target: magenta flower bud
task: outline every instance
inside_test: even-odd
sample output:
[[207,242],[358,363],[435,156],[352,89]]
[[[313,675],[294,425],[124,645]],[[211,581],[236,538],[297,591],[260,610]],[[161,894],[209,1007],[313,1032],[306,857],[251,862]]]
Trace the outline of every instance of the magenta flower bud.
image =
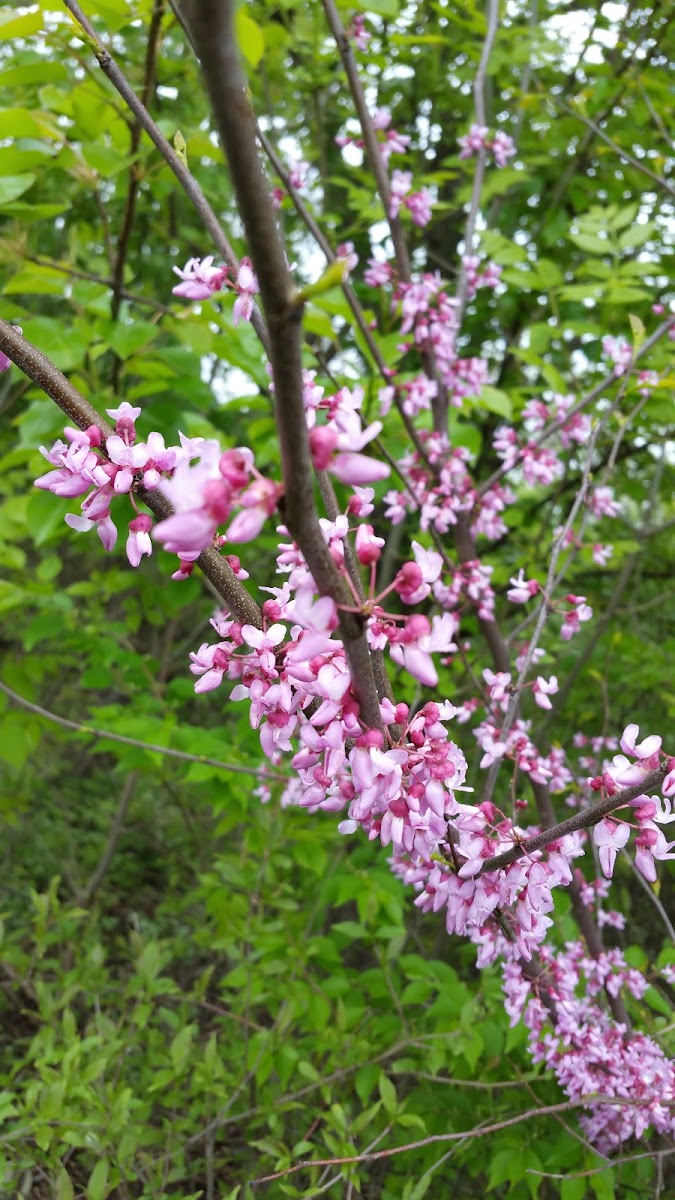
[[100,429],[96,425],[92,425],[87,428],[85,432],[91,446],[94,447],[99,447],[102,443],[102,434]]
[[153,523],[151,518],[148,514],[142,513],[130,521],[129,526],[130,531],[137,532],[149,532],[152,528]]
[[338,435],[336,431],[327,426],[320,426],[311,430],[309,434],[309,442],[313,463],[317,470],[326,470],[337,445]]
[[368,566],[373,565],[379,560],[384,543],[384,539],[376,536],[373,527],[368,524],[363,524],[358,527],[355,540],[357,556],[361,565]]
[[405,627],[402,633],[401,641],[407,643],[411,643],[429,635],[431,631],[431,626],[427,617],[422,614],[415,614],[407,618]]
[[408,593],[414,593],[421,585],[423,581],[422,571],[416,562],[411,561],[404,564],[398,573],[394,585],[395,590],[402,596]]
[[224,479],[236,490],[240,490],[246,487],[249,481],[249,475],[253,460],[251,452],[238,449],[234,449],[224,452],[219,461],[219,470]]
[[203,491],[203,504],[210,517],[214,520],[216,524],[220,524],[226,520],[231,510],[231,488],[225,480],[209,480],[205,485]]
[[262,610],[263,617],[273,623],[275,623],[281,620],[281,607],[276,599],[269,599],[263,603]]
[[381,749],[383,746],[383,736],[380,730],[373,729],[369,729],[356,739],[356,745],[360,748],[373,748]]

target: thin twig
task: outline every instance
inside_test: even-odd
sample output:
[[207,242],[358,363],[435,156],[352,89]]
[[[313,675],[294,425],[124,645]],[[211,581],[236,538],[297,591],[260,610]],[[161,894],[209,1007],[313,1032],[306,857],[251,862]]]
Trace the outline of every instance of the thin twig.
[[[326,1159],[304,1160],[286,1169],[250,1181],[251,1185],[271,1182],[301,1171],[318,1167],[375,1161],[388,1158],[432,1145],[478,1138],[542,1117],[551,1116],[581,1108],[605,1104],[626,1107],[639,1106],[643,1101],[630,1097],[607,1096],[592,1093],[580,1098],[531,1110],[492,1124],[465,1131],[433,1135],[402,1145],[375,1152]],[[675,1106],[675,1102],[664,1101],[668,1107]]]
[[478,875],[507,866],[522,857],[533,853],[577,830],[590,828],[610,813],[627,804],[642,794],[648,795],[658,790],[667,774],[667,767],[660,767],[648,773],[641,782],[614,794],[605,796],[602,800],[536,835],[517,841],[511,849],[484,861]]
[[[65,7],[69,10],[85,36],[83,40],[90,45],[102,70],[131,110],[166,162],[195,208],[216,249],[233,271],[238,269],[238,259],[205,195],[181,158],[162,133],[139,99],[120,68],[108,50],[100,40],[77,0],[63,0]],[[263,345],[267,349],[267,332],[260,313],[254,309],[251,322]]]
[[547,99],[558,109],[579,120],[597,137],[610,147],[615,153],[636,170],[646,176],[660,188],[670,195],[675,197],[675,187],[666,179],[651,170],[610,138],[594,121],[564,101],[558,99],[547,91]]
[[102,881],[107,871],[124,828],[127,814],[139,773],[138,771],[133,771],[128,774],[121,791],[117,807],[102,854],[97,865],[88,882],[78,897],[78,903],[85,908],[90,904]]
[[[611,384],[616,382],[616,376],[610,371],[565,414],[545,427],[539,434],[528,442],[528,449],[537,447],[547,441],[574,417],[594,402]],[[657,327],[633,353],[633,366],[664,337],[675,323],[675,316],[670,316]],[[512,464],[498,468],[477,490],[480,498],[506,475],[518,466],[525,451],[520,451]]]
[[214,767],[225,771],[283,782],[287,782],[287,777],[279,773],[260,768],[228,763],[207,756],[193,754],[157,744],[147,742],[128,736],[100,729],[83,722],[77,722],[60,716],[28,700],[8,687],[4,682],[0,681],[0,689],[10,700],[36,715],[62,728],[87,735],[96,739],[108,740],[180,760]]

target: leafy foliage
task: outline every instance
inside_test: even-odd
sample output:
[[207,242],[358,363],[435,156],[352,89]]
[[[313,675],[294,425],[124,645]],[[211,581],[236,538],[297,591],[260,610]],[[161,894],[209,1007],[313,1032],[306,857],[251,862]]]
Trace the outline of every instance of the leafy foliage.
[[[60,435],[61,415],[33,385],[13,373],[0,375],[0,610],[4,616],[0,679],[19,696],[84,727],[66,731],[0,693],[3,939],[0,943],[0,1182],[13,1193],[34,1197],[145,1198],[353,1195],[409,1200],[448,1195],[579,1199],[652,1195],[656,1167],[650,1157],[608,1166],[563,1117],[533,1117],[491,1133],[338,1168],[315,1167],[254,1189],[251,1182],[313,1155],[338,1158],[505,1122],[561,1098],[550,1077],[531,1068],[522,1027],[507,1027],[497,970],[475,971],[473,950],[416,912],[372,845],[337,840],[332,819],[260,804],[251,777],[92,734],[93,729],[245,768],[260,762],[258,739],[240,706],[193,694],[186,658],[207,628],[214,602],[196,579],[166,587],[170,557],[159,553],[136,574],[63,526],[70,504],[30,488],[42,461],[34,448]],[[250,325],[232,323],[230,300],[197,308],[173,302],[170,268],[206,251],[200,221],[152,143],[138,132],[61,7],[0,8],[0,272],[4,313],[102,410],[121,398],[143,404],[146,427],[254,446],[261,471],[278,461],[265,361]],[[504,291],[477,294],[464,319],[467,344],[490,347],[494,382],[452,415],[453,441],[474,451],[486,475],[498,465],[490,441],[497,425],[547,388],[567,392],[570,366],[584,390],[600,378],[603,334],[643,338],[668,282],[673,200],[621,156],[627,152],[665,179],[672,157],[663,126],[672,33],[660,5],[641,2],[624,9],[509,5],[489,67],[491,116],[517,138],[517,161],[485,181],[482,247],[503,270]],[[675,706],[665,664],[675,652],[675,635],[664,600],[673,569],[671,460],[657,451],[668,437],[673,379],[661,348],[653,362],[661,377],[644,402],[633,385],[603,449],[606,462],[626,414],[632,411],[631,437],[618,446],[614,484],[625,500],[610,567],[600,570],[585,549],[569,567],[568,587],[587,596],[600,620],[558,654],[556,669],[569,684],[555,722],[555,741],[566,746],[578,727],[619,730],[637,709],[646,727],[661,728]],[[470,90],[486,27],[480,6],[370,0],[357,4],[374,36],[363,66],[370,95],[413,138],[407,166],[437,196],[432,226],[409,231],[417,265],[454,273],[473,176],[456,149],[474,114]],[[238,38],[264,128],[284,158],[310,162],[309,201],[332,245],[351,240],[364,265],[385,215],[363,163],[344,161],[334,140],[354,119],[319,1],[256,0],[239,9]],[[240,254],[247,252],[193,56],[172,10],[158,0],[93,0],[86,9],[167,137],[186,159]],[[373,358],[337,287],[315,293],[307,310],[306,363],[329,388],[332,371],[363,386],[374,413],[379,382]],[[521,493],[508,538],[487,555],[500,599],[516,569],[529,564],[579,485],[580,467],[558,483]],[[630,956],[648,973],[670,959],[651,903],[626,868],[615,884],[632,919]],[[355,285],[381,355],[405,377],[398,331],[382,298],[358,273]],[[288,198],[279,210],[300,286],[315,284],[325,266]],[[672,990],[651,988],[640,1018],[656,1037],[672,1022]],[[255,547],[256,578],[270,577],[276,541],[269,530]],[[472,691],[470,671],[446,676],[455,704]],[[406,434],[391,416],[386,441],[394,458],[406,451]],[[556,915],[564,938],[574,930],[564,896]],[[154,13],[157,60],[145,53]],[[602,125],[612,144],[597,137],[583,118]],[[659,898],[668,910],[673,884],[665,879]]]

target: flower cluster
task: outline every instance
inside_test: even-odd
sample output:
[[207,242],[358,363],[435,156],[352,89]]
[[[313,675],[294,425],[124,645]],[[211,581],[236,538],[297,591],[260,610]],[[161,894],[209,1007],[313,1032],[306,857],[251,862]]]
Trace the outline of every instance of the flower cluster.
[[466,159],[483,149],[492,153],[497,167],[505,167],[509,159],[515,155],[516,149],[513,139],[502,131],[499,131],[490,139],[488,128],[484,126],[473,124],[468,134],[459,138],[460,152],[459,159]]
[[[648,985],[642,974],[628,967],[620,951],[613,950],[592,958],[578,940],[557,953],[545,947],[540,952],[540,977],[551,1000],[547,1006],[538,993],[537,985],[525,977],[519,963],[512,955],[503,967],[506,1005],[513,1026],[522,1016],[528,1028],[532,1059],[553,1070],[566,1094],[574,1101],[586,1097],[589,1114],[582,1118],[583,1131],[602,1154],[610,1154],[631,1138],[640,1138],[649,1126],[661,1134],[675,1134],[675,1067],[653,1039],[639,1032],[633,1033],[612,1019],[602,1001],[606,994],[617,996],[622,987],[639,1000]],[[593,1094],[624,1102],[615,1104],[592,1101]]]
[[431,208],[432,200],[431,194],[427,189],[423,188],[416,191],[412,191],[412,172],[396,170],[392,173],[391,186],[391,195],[389,209],[389,217],[393,219],[397,218],[402,206],[406,207],[410,212],[413,223],[420,227],[424,227],[431,220],[432,214]]
[[241,320],[250,320],[253,311],[254,299],[259,290],[258,281],[253,271],[250,258],[241,258],[235,281],[228,280],[229,267],[225,266],[215,267],[213,256],[208,256],[202,260],[195,258],[189,260],[183,269],[174,266],[174,271],[182,281],[172,289],[174,294],[193,301],[198,301],[208,299],[225,286],[230,287],[237,293],[233,313],[233,321],[235,325]]
[[[411,140],[409,135],[402,134],[392,127],[392,115],[389,109],[385,107],[379,107],[370,113],[372,127],[376,135],[380,154],[385,164],[387,165],[392,154],[404,154],[408,148]],[[361,149],[365,146],[365,141],[361,135],[345,133],[336,137],[335,142],[342,149],[351,145]]]
[[[199,554],[217,541],[217,531],[230,519],[236,506],[240,510],[231,520],[225,540],[233,543],[249,541],[256,536],[276,506],[281,489],[256,471],[251,450],[239,449],[222,452],[217,441],[179,435],[180,445],[166,447],[162,434],[152,431],[145,442],[137,440],[136,422],[142,410],[125,402],[107,413],[116,422],[114,434],[105,438],[97,425],[83,431],[65,427],[65,441],[57,440],[49,451],[41,446],[41,453],[54,468],[34,481],[37,487],[63,497],[73,498],[85,495],[80,514],[66,514],[65,521],[71,528],[83,532],[95,527],[105,550],[113,550],[119,533],[111,514],[111,503],[126,495],[135,515],[130,519],[126,550],[130,564],[137,568],[143,556],[152,554],[150,534],[169,551],[177,554],[182,562],[173,578],[182,579],[189,575]],[[161,487],[162,495],[174,505],[174,514],[153,527],[151,516],[138,510],[138,493],[153,493]],[[238,576],[246,578],[234,556]]]

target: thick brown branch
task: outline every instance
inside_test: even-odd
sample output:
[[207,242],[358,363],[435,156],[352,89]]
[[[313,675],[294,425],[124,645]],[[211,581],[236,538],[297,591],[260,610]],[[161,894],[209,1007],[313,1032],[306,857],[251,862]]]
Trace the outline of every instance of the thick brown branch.
[[380,728],[379,702],[370,653],[361,618],[339,606],[352,606],[352,597],[327,548],[318,520],[314,497],[314,483],[304,409],[301,348],[302,310],[292,281],[257,147],[255,120],[237,50],[233,24],[233,4],[228,0],[187,0],[181,7],[200,61],[229,167],[259,286],[268,329],[275,393],[275,408],[286,494],[284,508],[285,522],[304,555],[320,594],[331,596],[339,608],[340,630],[362,719],[368,727]]

